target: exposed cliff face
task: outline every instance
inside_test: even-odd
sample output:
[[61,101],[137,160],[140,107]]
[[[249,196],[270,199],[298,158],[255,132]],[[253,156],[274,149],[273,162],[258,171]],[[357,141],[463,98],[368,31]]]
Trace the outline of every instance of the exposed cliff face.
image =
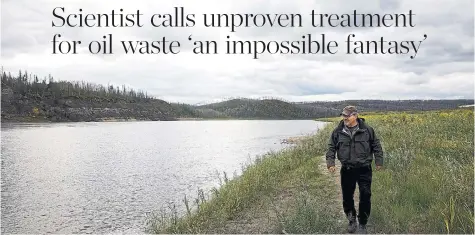
[[119,119],[152,120],[156,121],[161,120],[175,120],[177,115],[175,114],[172,106],[168,103],[164,101],[153,99],[143,100],[139,102],[130,100],[94,97],[63,97],[58,99],[46,96],[41,96],[33,94],[29,94],[23,95],[14,93],[10,88],[2,89],[2,103],[1,108],[2,121],[21,121],[26,119],[39,121],[43,120],[56,122],[67,121],[100,121],[108,119]]

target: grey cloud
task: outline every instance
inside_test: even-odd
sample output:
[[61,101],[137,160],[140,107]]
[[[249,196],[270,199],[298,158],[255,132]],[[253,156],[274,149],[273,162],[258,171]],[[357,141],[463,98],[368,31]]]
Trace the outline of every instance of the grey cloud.
[[[269,0],[241,2],[209,1],[205,2],[177,1],[154,1],[118,2],[113,5],[91,1],[74,2],[42,1],[29,2],[17,0],[2,2],[2,64],[12,71],[24,69],[45,75],[50,73],[57,78],[71,80],[85,80],[89,82],[123,84],[166,99],[181,100],[206,100],[232,96],[275,96],[293,99],[336,99],[354,97],[380,98],[389,97],[447,97],[460,96],[473,99],[473,86],[459,86],[458,83],[470,84],[473,79],[473,1],[452,2],[380,1],[374,0],[361,2],[337,0],[327,4],[320,1],[304,1],[277,3]],[[317,36],[323,33],[330,40],[338,40],[340,52],[335,55],[290,55],[284,56],[264,55],[258,60],[253,60],[251,55],[218,55],[211,57],[184,54],[194,47],[187,39],[191,33],[194,40],[214,40],[218,42],[222,53],[226,35],[243,40],[300,40],[302,35],[308,33]],[[51,28],[51,10],[56,6],[63,6],[73,13],[80,7],[85,11],[99,13],[121,8],[131,11],[140,9],[146,20],[154,13],[169,13],[176,6],[184,6],[187,12],[196,14],[196,26],[191,28],[174,28],[152,27],[148,24],[143,28]],[[376,28],[310,28],[309,20],[311,8],[323,13],[348,13],[355,9],[367,13],[403,13],[411,9],[415,12],[417,27],[392,29]],[[206,28],[202,26],[202,13],[302,13],[305,28],[239,28],[236,33],[230,33],[228,28]],[[411,60],[408,55],[345,55],[346,45],[344,41],[349,33],[355,33],[359,40],[371,40],[383,37],[392,40],[420,40],[425,32],[429,38],[421,45],[416,59]],[[99,39],[105,34],[113,33],[115,42],[115,55],[50,56],[51,38],[56,33],[62,33],[65,38],[87,41]],[[121,52],[119,40],[158,40],[163,37],[182,41],[181,55],[126,55]],[[88,50],[83,44],[81,50]]]
[[[430,80],[429,81],[428,77],[421,76],[417,76],[417,77],[410,79],[406,80],[404,83],[408,85],[420,85],[428,83]],[[421,73],[416,74],[419,75],[421,75]]]
[[350,91],[346,89],[340,89],[333,87],[318,86],[318,85],[314,86],[310,86],[307,84],[295,84],[294,87],[293,92],[287,94],[290,95],[304,95],[302,96],[310,95],[314,95],[335,94],[340,94]]
[[386,11],[391,11],[400,7],[401,3],[401,1],[397,0],[387,0],[383,1],[380,1],[380,6],[381,10]]

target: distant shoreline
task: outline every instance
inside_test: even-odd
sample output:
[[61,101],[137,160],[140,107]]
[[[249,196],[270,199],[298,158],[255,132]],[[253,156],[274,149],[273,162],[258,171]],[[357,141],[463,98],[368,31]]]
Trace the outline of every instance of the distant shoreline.
[[273,119],[257,118],[251,119],[229,118],[177,118],[174,120],[161,120],[139,119],[131,118],[127,119],[123,118],[104,118],[99,120],[89,121],[53,121],[46,119],[30,117],[20,117],[18,118],[10,118],[6,119],[2,118],[0,123],[92,123],[115,122],[145,122],[143,121],[152,122],[167,122],[190,121],[234,121],[238,120],[245,121],[259,121],[257,120],[266,121],[314,121],[325,122],[325,121],[314,119]]
[[[80,120],[76,121],[64,119],[54,121],[43,116],[39,117],[31,116],[15,116],[11,115],[6,118],[1,116],[1,123],[90,123],[113,122],[139,122],[148,121],[159,122],[157,121],[165,122],[188,121],[219,121],[246,120],[250,121],[254,120],[283,121],[292,121],[305,120],[323,122],[332,122],[340,118],[337,116],[328,117],[310,118],[266,118],[262,117],[248,118],[222,117],[211,118],[195,117],[188,117],[170,118],[162,120],[157,119],[139,118],[132,117],[122,118],[107,117],[97,118],[89,120]],[[435,111],[433,110],[410,110],[406,111],[380,111],[364,112],[360,115],[366,115],[386,113],[423,113],[429,111]],[[447,110],[468,109],[473,109],[474,105],[464,105],[457,108],[451,109],[442,109],[437,111]]]
[[124,87],[96,84],[83,81],[57,81],[50,77],[48,82],[45,77],[42,81],[35,75],[20,71],[17,76],[5,73],[1,74],[2,85],[1,94],[1,114],[2,122],[82,122],[167,121],[242,120],[314,120],[320,118],[327,118],[338,117],[343,107],[350,105],[357,106],[361,113],[378,112],[414,112],[445,109],[443,110],[473,107],[474,99],[433,100],[352,100],[330,101],[293,102],[271,97],[253,99],[236,97],[219,102],[200,105],[194,105],[169,102],[149,96],[146,91],[137,91]]

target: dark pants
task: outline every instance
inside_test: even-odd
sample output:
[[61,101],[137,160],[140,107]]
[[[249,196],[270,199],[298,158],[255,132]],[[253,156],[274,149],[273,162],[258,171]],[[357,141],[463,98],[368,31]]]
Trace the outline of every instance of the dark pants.
[[356,186],[356,183],[358,183],[359,189],[360,194],[358,219],[360,224],[366,224],[368,220],[370,214],[371,206],[371,192],[372,174],[372,170],[371,166],[364,167],[358,168],[349,168],[342,166],[340,173],[341,177],[341,184],[343,199],[343,208],[346,215],[349,216],[351,212],[352,218],[355,218],[356,212],[353,198]]

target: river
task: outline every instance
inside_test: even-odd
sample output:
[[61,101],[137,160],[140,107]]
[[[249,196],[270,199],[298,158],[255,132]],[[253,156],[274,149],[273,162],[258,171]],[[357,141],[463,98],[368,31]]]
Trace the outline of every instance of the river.
[[218,121],[133,122],[70,123],[18,124],[2,123],[1,136],[1,211],[1,233],[144,233],[145,222],[150,214],[171,203],[181,204],[185,194],[190,198],[196,198],[198,188],[207,191],[220,185],[218,173],[226,172],[229,177],[240,174],[242,167],[260,154],[285,148],[288,144],[281,144],[281,140],[290,137],[313,134],[326,123],[307,120],[228,120]]

